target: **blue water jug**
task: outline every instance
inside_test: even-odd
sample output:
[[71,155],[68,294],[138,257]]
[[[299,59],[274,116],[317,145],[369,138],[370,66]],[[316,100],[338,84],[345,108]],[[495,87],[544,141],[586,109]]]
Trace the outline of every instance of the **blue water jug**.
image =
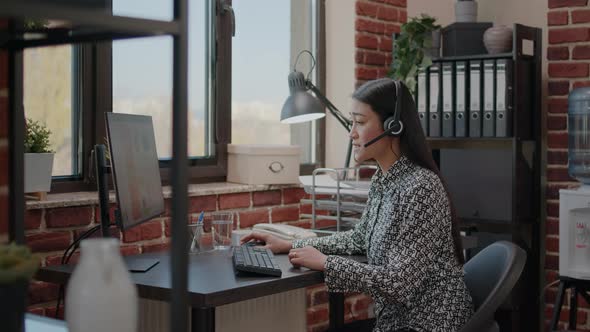
[[580,181],[585,185],[590,185],[590,87],[576,88],[569,94],[568,103],[568,160],[569,164],[568,168],[570,176]]

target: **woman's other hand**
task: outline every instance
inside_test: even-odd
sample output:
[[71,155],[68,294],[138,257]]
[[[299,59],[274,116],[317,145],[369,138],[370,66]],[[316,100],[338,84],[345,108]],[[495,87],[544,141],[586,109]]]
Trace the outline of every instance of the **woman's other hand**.
[[287,253],[292,247],[292,241],[281,239],[277,237],[270,234],[258,232],[253,232],[241,238],[240,243],[243,244],[252,240],[264,243],[264,247],[270,249],[274,254]]
[[326,263],[327,256],[323,254],[312,246],[307,246],[302,248],[291,249],[288,256],[291,263],[295,266],[301,266],[306,267],[313,270],[324,271],[325,261]]

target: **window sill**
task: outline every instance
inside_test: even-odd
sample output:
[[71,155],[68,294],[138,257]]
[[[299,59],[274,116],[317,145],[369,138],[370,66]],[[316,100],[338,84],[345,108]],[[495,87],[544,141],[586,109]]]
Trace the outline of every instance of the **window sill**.
[[[287,188],[295,188],[302,187],[298,184],[255,185],[242,184],[223,182],[215,182],[217,183],[190,184],[188,190],[189,197],[198,196],[238,193],[261,191],[276,190]],[[77,206],[98,205],[98,197],[97,192],[87,192],[78,192],[54,194],[48,194],[46,200],[38,201],[32,200],[26,201],[26,207],[28,210],[48,208],[70,207]],[[170,186],[164,186],[163,193],[165,199],[170,198],[172,194]],[[115,193],[111,191],[109,197],[110,203],[115,203]]]

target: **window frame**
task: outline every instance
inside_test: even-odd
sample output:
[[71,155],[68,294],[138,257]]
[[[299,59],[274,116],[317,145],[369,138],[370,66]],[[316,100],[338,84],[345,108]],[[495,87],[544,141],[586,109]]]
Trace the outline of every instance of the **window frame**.
[[[52,178],[51,193],[83,191],[96,191],[96,183],[91,158],[94,145],[103,144],[106,136],[105,113],[112,111],[112,41],[76,45],[78,54],[75,67],[79,69],[73,82],[77,82],[81,85],[74,88],[82,95],[73,96],[73,109],[77,114],[79,133],[72,133],[82,141],[77,143],[78,148],[80,171],[80,176],[58,176]],[[189,183],[225,182],[227,174],[227,146],[231,141],[232,40],[232,18],[230,13],[222,11],[223,6],[231,5],[232,0],[212,0],[212,6],[215,13],[214,39],[210,44],[214,46],[215,66],[211,70],[211,92],[210,113],[212,117],[214,153],[212,157],[189,159]],[[316,0],[316,63],[317,67],[316,76],[317,85],[321,91],[325,91],[325,0]],[[325,119],[317,120],[316,131],[315,163],[301,163],[300,174],[311,174],[314,169],[323,166],[325,161]],[[170,185],[170,161],[160,160],[160,172],[163,185]]]
[[[315,46],[317,51],[316,58],[316,85],[320,91],[326,91],[326,68],[325,64],[326,54],[326,44],[325,40],[326,32],[326,28],[325,24],[326,20],[326,0],[316,0],[315,4],[316,8],[316,33]],[[325,140],[326,129],[325,131],[326,122],[325,118],[316,120],[316,131],[314,134],[316,135],[315,158],[316,163],[304,163],[300,165],[300,175],[311,175],[314,169],[324,167],[325,165]]]

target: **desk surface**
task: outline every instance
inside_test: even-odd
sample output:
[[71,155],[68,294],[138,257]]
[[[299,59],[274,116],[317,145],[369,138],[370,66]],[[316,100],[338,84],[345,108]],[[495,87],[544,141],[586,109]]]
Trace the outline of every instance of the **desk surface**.
[[[232,262],[231,251],[213,251],[207,253],[189,254],[189,277],[188,282],[189,302],[192,307],[214,307],[227,304],[309,286],[323,282],[324,277],[322,272],[314,271],[304,268],[293,268],[288,259],[287,255],[276,255],[275,258],[282,270],[282,278],[248,274],[236,274]],[[157,258],[160,262],[147,272],[139,273],[131,273],[132,280],[137,285],[139,296],[144,298],[169,301],[171,292],[170,259],[169,253],[151,253],[134,256],[129,256],[125,259],[133,259],[133,257],[150,258]],[[73,265],[45,267],[39,270],[37,278],[44,281],[58,283],[66,283],[74,267]],[[352,259],[363,261],[365,257],[357,256],[351,256]]]

